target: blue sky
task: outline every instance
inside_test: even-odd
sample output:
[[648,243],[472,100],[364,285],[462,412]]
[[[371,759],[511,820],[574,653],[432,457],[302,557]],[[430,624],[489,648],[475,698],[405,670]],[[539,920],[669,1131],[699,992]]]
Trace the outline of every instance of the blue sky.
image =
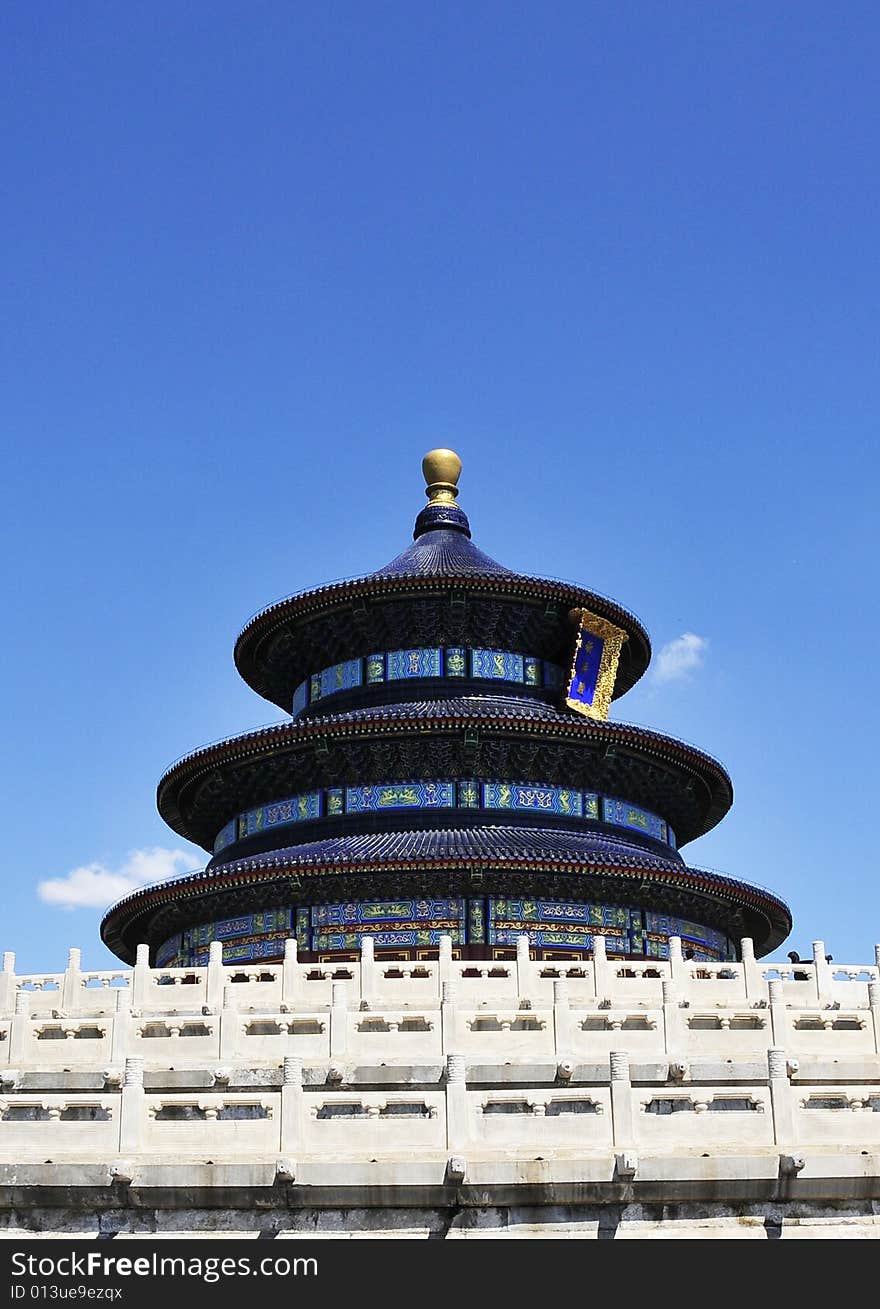
[[453,445],[465,461],[460,494],[480,546],[513,568],[572,578],[621,601],[646,623],[657,651],[691,633],[692,667],[645,679],[612,713],[694,741],[727,764],[737,792],[732,814],[687,857],[775,889],[794,909],[793,949],[821,936],[837,961],[867,961],[880,934],[876,857],[878,345],[878,9],[871,3],[405,3],[13,4],[0,15],[3,468],[4,679],[2,944],[29,970],[61,968],[69,944],[94,968],[112,959],[96,938],[101,909],[47,903],[37,888],[85,868],[76,885],[121,886],[197,859],[155,813],[155,782],[170,760],[205,742],[280,717],[239,681],[230,658],[235,635],[252,612],[286,593],[383,564],[404,546],[423,498],[419,459],[431,445]]

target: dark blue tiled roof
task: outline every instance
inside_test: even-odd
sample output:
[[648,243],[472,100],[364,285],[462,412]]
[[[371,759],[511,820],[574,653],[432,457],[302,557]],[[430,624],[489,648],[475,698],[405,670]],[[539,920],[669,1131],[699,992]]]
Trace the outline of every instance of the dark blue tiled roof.
[[516,860],[557,863],[570,861],[601,866],[627,866],[668,871],[685,871],[680,860],[653,854],[627,840],[596,833],[579,833],[542,829],[487,825],[460,829],[439,829],[347,835],[325,838],[211,866],[217,873],[278,865],[303,867],[322,864],[366,864],[415,860],[441,864],[447,860]]
[[421,534],[413,543],[386,566],[375,571],[371,576],[377,577],[415,575],[481,576],[502,574],[512,576],[512,572],[484,553],[463,532],[435,529]]
[[493,868],[515,871],[518,862],[524,870],[542,865],[546,873],[565,872],[574,865],[588,874],[635,877],[648,883],[655,879],[703,895],[720,895],[731,903],[750,906],[767,917],[769,941],[779,943],[791,929],[791,915],[782,901],[762,888],[707,870],[691,867],[601,834],[490,826],[464,829],[451,829],[340,836],[212,865],[202,870],[136,890],[110,908],[103,919],[102,935],[106,941],[116,940],[123,949],[122,938],[147,907],[191,896],[197,899],[229,887],[276,880],[287,875],[387,871],[406,863],[452,868],[457,864],[483,862],[491,873]]
[[[375,706],[367,706],[341,713],[321,715],[321,720],[336,723],[351,723],[387,720],[429,720],[439,718],[477,718],[492,719],[500,716],[539,722],[584,722],[583,717],[569,710],[561,710],[546,702],[530,696],[490,695],[456,696],[448,699],[408,701]],[[317,722],[317,715],[307,720],[312,723]]]

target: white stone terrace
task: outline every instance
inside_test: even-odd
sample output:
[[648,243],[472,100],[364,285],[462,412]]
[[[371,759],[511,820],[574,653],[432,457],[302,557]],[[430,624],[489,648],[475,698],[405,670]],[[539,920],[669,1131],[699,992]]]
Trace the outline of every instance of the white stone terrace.
[[333,1188],[356,1161],[375,1164],[371,1185],[407,1182],[513,1184],[536,1158],[547,1183],[581,1185],[585,1177],[628,1178],[687,1159],[690,1173],[723,1168],[800,1173],[811,1157],[875,1180],[880,1174],[880,967],[871,965],[837,966],[826,962],[823,942],[815,942],[813,961],[794,965],[757,962],[747,939],[741,963],[709,964],[686,960],[676,939],[668,962],[609,961],[601,936],[589,962],[531,961],[525,936],[513,961],[457,961],[446,937],[436,962],[396,963],[375,959],[369,939],[355,963],[300,964],[290,940],[281,964],[223,965],[219,943],[205,968],[151,969],[144,946],[133,971],[83,972],[75,949],[63,974],[18,975],[8,954],[0,977],[0,1164],[103,1162],[113,1179],[167,1160],[192,1166],[206,1160],[269,1168],[269,1177]]

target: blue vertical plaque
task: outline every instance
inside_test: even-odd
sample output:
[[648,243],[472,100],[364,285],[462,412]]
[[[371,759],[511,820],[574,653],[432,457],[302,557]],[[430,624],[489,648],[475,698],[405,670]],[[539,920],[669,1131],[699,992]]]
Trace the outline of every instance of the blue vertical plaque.
[[565,685],[565,704],[577,712],[593,718],[607,720],[622,645],[628,634],[613,624],[586,609],[575,611],[578,627],[570,674]]

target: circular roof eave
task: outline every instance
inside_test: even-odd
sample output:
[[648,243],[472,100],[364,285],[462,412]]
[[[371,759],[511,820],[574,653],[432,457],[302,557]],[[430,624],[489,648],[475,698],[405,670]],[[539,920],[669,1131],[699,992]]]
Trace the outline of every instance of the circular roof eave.
[[101,923],[101,939],[121,958],[132,960],[138,940],[136,934],[145,915],[170,903],[201,901],[227,889],[277,881],[287,876],[314,877],[350,874],[356,864],[358,876],[403,871],[435,871],[468,872],[488,862],[497,876],[521,871],[525,873],[576,874],[585,873],[617,880],[632,880],[643,886],[652,882],[691,892],[696,897],[719,899],[766,923],[766,934],[754,943],[759,953],[766,954],[784,941],[791,930],[791,913],[786,903],[765,889],[712,871],[686,865],[666,866],[664,861],[640,854],[618,861],[587,850],[581,859],[576,852],[512,853],[508,856],[442,851],[435,857],[416,855],[383,856],[377,859],[326,857],[295,854],[296,848],[250,857],[145,887],[130,894],[108,909]]
[[459,732],[471,725],[480,730],[520,733],[529,732],[624,747],[680,765],[692,772],[705,785],[709,801],[701,828],[680,838],[682,846],[711,830],[729,810],[733,801],[733,784],[724,766],[706,752],[658,732],[628,724],[584,718],[548,707],[488,698],[484,704],[452,701],[407,703],[276,724],[218,742],[195,751],[173,764],[163,775],[157,787],[157,804],[164,821],[184,838],[205,844],[193,835],[181,810],[180,797],[186,787],[204,773],[273,755],[281,745],[291,747],[327,736],[340,738],[423,732],[426,720],[436,732]]
[[648,667],[651,656],[651,641],[646,629],[635,616],[615,601],[571,582],[505,572],[489,573],[404,573],[384,574],[380,572],[324,585],[281,599],[255,614],[240,632],[234,647],[234,659],[237,670],[245,682],[257,693],[286,710],[289,706],[272,697],[261,669],[260,654],[263,643],[280,628],[293,621],[346,605],[358,599],[453,590],[476,594],[506,595],[514,599],[555,602],[566,609],[585,608],[614,623],[628,633],[627,659],[619,665],[613,696],[616,700],[636,684]]

